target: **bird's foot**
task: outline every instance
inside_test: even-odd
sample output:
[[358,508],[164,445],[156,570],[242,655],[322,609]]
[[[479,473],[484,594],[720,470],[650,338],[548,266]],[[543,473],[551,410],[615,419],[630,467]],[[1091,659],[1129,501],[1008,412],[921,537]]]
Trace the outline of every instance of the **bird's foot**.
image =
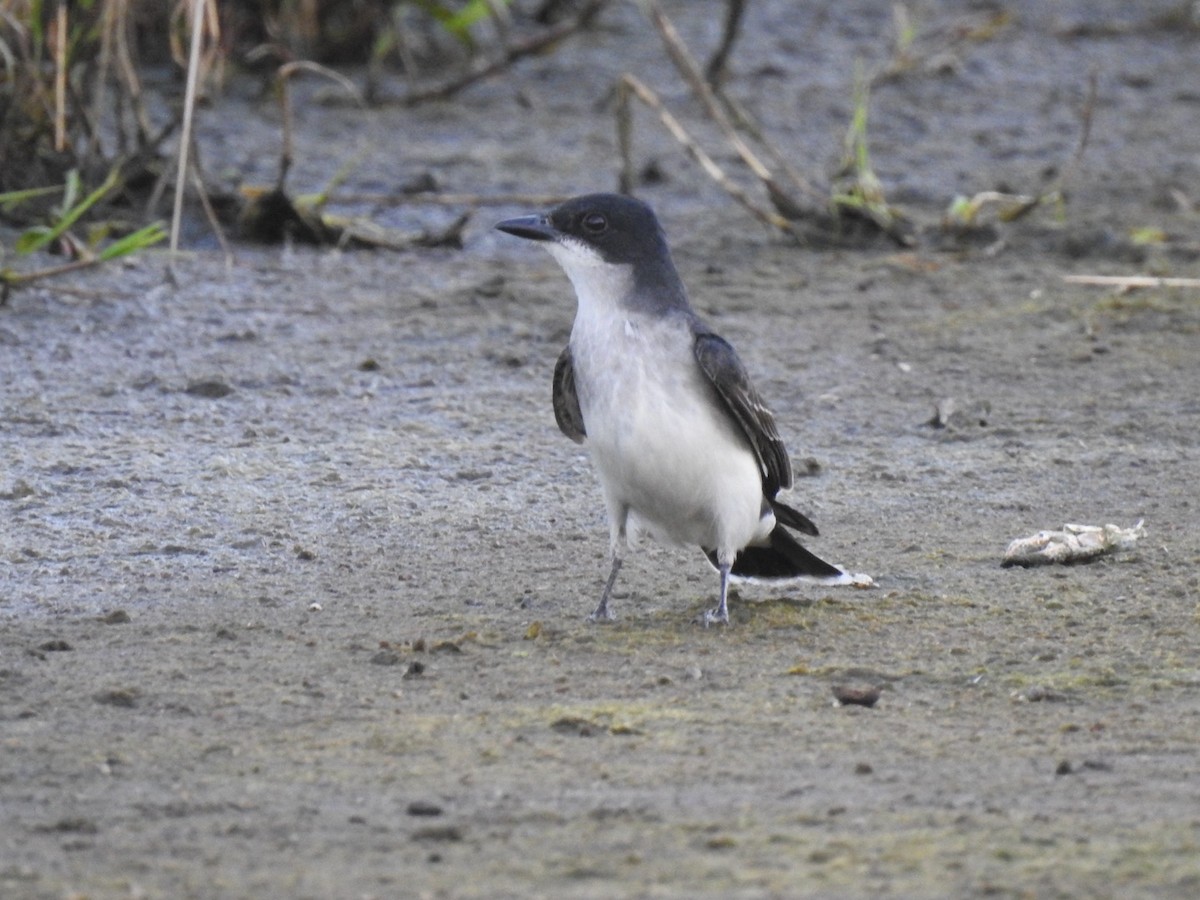
[[715,624],[729,625],[728,607],[727,609],[729,580],[731,566],[727,563],[720,563],[719,568],[721,579],[719,602],[716,608],[705,611],[702,620],[705,627]]
[[[586,618],[589,623],[610,623],[615,621],[615,616],[608,610],[608,603],[619,572],[622,565],[622,558],[617,553],[617,548],[614,544],[612,567],[602,593],[601,599],[595,610]],[[624,534],[622,530],[620,540],[624,541]]]
[[616,617],[608,608],[606,603],[602,603],[590,615],[585,618],[587,622],[595,624],[610,624],[616,621]]

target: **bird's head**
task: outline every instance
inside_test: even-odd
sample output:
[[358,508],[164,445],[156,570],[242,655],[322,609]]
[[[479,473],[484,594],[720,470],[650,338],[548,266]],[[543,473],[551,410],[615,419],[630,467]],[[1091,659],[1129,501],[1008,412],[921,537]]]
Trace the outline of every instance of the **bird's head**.
[[581,297],[591,284],[599,279],[609,283],[627,283],[629,293],[655,305],[672,307],[686,304],[665,237],[653,210],[641,200],[619,194],[597,193],[572,198],[544,214],[524,216],[499,222],[496,228],[509,234],[543,243],[569,276]]

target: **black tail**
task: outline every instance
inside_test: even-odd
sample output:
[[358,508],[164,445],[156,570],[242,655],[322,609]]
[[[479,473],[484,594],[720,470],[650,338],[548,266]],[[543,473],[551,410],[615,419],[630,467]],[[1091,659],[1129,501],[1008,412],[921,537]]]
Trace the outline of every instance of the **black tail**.
[[[742,577],[753,577],[771,579],[787,579],[801,576],[820,577],[834,577],[844,574],[840,569],[824,561],[805,548],[781,526],[777,525],[769,537],[769,546],[748,546],[739,552],[731,568],[731,574]],[[714,567],[718,566],[716,550],[704,550]]]
[[779,523],[809,536],[818,536],[819,532],[816,525],[804,515],[796,510],[776,500],[769,500],[770,505]]

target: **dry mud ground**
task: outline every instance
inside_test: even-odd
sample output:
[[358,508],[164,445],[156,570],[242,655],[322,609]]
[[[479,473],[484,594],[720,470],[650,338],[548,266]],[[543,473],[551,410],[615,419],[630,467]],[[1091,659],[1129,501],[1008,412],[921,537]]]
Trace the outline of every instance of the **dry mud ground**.
[[[1014,3],[1015,22],[988,40],[962,45],[950,71],[912,73],[875,90],[870,127],[876,166],[893,196],[923,222],[935,222],[952,195],[997,187],[1037,191],[1073,152],[1089,69],[1099,79],[1094,133],[1067,202],[965,247],[799,249],[769,235],[705,181],[643,114],[639,154],[658,158],[669,180],[641,191],[661,212],[695,303],[739,348],[804,470],[794,501],[820,524],[819,554],[877,578],[876,590],[742,587],[728,629],[693,625],[717,584],[699,553],[648,548],[625,565],[611,628],[584,623],[607,571],[604,514],[585,456],[553,427],[549,375],[574,313],[568,285],[545,254],[489,230],[510,208],[478,212],[463,250],[386,253],[238,249],[233,266],[203,248],[177,263],[170,279],[159,255],[18,293],[0,313],[0,895],[7,897],[1191,897],[1200,893],[1199,351],[1200,299],[1194,290],[1107,291],[1064,284],[1064,273],[1197,274],[1199,58],[1196,35],[1165,20],[1180,4]],[[369,112],[307,104],[299,111],[297,190],[318,188],[364,134],[367,151],[348,188],[380,192],[428,169],[451,191],[572,193],[614,185],[611,121],[594,106],[623,69],[652,81],[689,123],[698,117],[633,7],[616,7],[594,33],[441,106]],[[887,56],[887,4],[754,2],[731,84],[812,173],[830,169],[848,116],[855,58],[878,64]],[[1131,524],[1144,517],[1148,534],[1132,551],[1076,568],[1000,569],[1009,539],[1068,522]],[[201,124],[208,164],[269,182],[276,150],[274,108],[234,92]],[[387,225],[437,224],[455,211],[367,209]],[[671,7],[690,41],[710,47],[716,26],[678,2]],[[950,26],[977,6],[917,4],[923,26]],[[833,705],[833,688],[880,686],[875,708]],[[925,424],[947,397],[977,411],[941,430]],[[1134,244],[1135,228],[1162,228],[1165,242]]]

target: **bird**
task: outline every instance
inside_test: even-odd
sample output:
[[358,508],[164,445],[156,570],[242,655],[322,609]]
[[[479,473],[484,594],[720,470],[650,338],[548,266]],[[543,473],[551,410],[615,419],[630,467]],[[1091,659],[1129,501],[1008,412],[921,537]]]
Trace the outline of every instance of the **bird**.
[[728,595],[730,578],[844,580],[846,573],[804,548],[791,532],[817,537],[818,529],[807,516],[781,501],[778,494],[793,487],[793,469],[774,417],[753,384],[736,351],[692,309],[661,226],[650,205],[622,194],[595,193],[571,198],[547,212],[507,219],[494,226],[503,233],[541,243],[564,270],[576,292],[577,308],[569,340],[554,366],[552,400],[557,427],[571,440],[586,445],[603,493],[609,521],[611,568],[591,622],[611,621],[610,599],[632,537],[643,534],[671,546],[699,546],[720,575],[719,604],[703,614],[703,624],[729,624]]

